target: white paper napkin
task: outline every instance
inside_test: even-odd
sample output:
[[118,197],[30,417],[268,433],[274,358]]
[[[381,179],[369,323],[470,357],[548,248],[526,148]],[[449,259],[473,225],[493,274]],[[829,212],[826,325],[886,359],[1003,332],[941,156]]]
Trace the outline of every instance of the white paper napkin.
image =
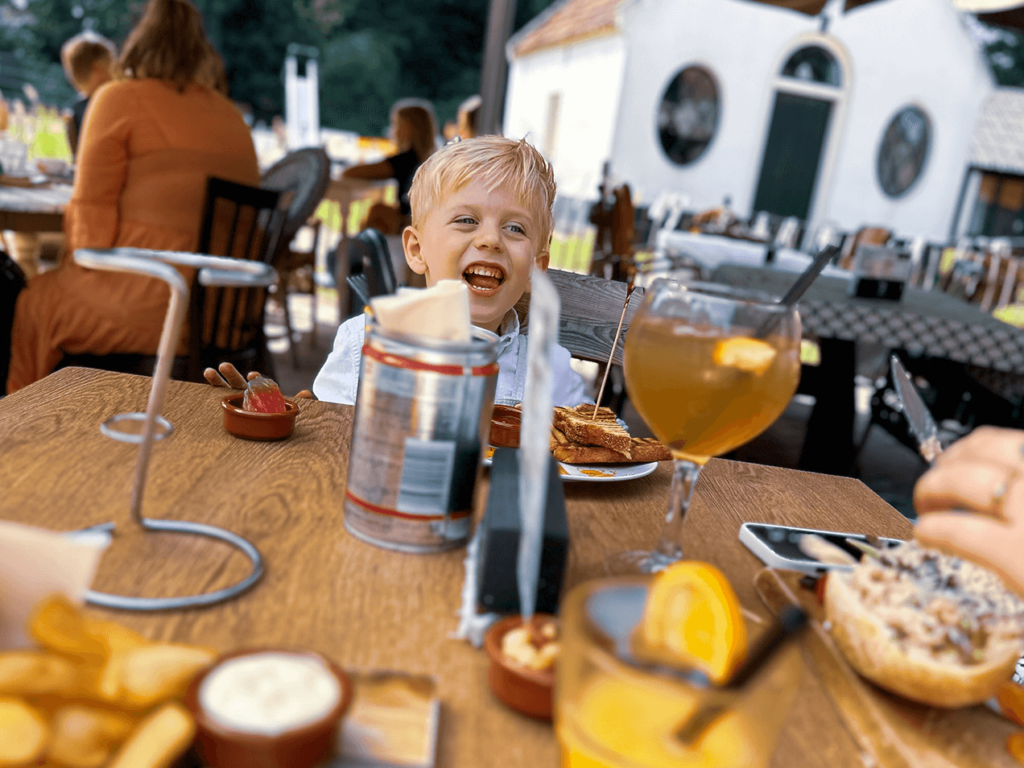
[[441,280],[436,285],[422,290],[404,289],[395,295],[376,297],[371,300],[372,311],[383,329],[406,334],[453,341],[468,342],[471,337],[471,331],[468,286],[460,280]]

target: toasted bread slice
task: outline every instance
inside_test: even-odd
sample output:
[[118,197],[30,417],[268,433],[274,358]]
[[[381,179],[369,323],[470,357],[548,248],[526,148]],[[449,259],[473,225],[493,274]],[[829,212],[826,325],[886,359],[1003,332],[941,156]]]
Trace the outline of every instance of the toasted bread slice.
[[556,460],[569,464],[608,464],[632,462],[644,462],[670,460],[672,456],[668,448],[653,438],[631,438],[631,458],[627,459],[617,452],[605,447],[581,445],[572,442],[559,430],[553,427],[551,434],[551,451]]
[[640,462],[662,461],[671,460],[673,457],[670,449],[655,438],[634,438],[631,438],[631,453],[633,461]]
[[630,435],[618,423],[613,412],[607,407],[599,408],[596,418],[591,419],[594,409],[594,405],[582,404],[572,408],[556,407],[554,414],[554,426],[571,442],[579,445],[604,447],[621,455],[625,461],[632,460]]

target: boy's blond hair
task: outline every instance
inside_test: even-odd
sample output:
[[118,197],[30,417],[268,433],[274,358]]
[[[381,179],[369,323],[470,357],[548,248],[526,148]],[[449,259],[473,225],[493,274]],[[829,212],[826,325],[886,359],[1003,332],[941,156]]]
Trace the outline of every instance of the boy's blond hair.
[[540,214],[539,219],[544,228],[540,242],[547,247],[553,228],[552,206],[555,198],[556,186],[552,168],[539,151],[523,139],[518,141],[499,136],[484,136],[450,143],[430,156],[416,171],[409,195],[413,227],[421,226],[430,213],[445,197],[458,191],[472,180],[483,182],[488,189],[506,188],[520,201],[531,207]]
[[76,89],[80,91],[90,78],[94,64],[106,62],[108,68],[112,66],[116,58],[116,50],[112,41],[92,31],[85,31],[69,39],[61,48],[61,62],[67,78]]

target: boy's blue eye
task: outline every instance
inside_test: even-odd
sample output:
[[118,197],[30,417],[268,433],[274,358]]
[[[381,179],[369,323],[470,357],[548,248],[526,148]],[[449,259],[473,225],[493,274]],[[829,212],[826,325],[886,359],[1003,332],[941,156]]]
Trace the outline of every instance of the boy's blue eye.
[[521,225],[515,224],[509,224],[509,228],[516,232],[520,234],[525,234],[525,229]]
[[469,216],[461,216],[455,219],[455,223],[473,224],[477,222],[473,217]]

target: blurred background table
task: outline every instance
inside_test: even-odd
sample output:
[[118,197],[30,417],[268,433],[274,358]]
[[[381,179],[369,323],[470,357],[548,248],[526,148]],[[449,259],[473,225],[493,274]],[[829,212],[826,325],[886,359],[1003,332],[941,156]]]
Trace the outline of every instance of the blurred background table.
[[[804,376],[816,379],[800,385],[817,399],[808,426],[800,468],[833,474],[846,474],[851,470],[854,452],[854,382],[857,343],[879,344],[887,348],[1024,376],[1024,329],[1010,326],[981,311],[978,307],[943,292],[906,288],[899,302],[848,296],[849,279],[823,275],[814,282],[799,303],[804,336],[818,341],[822,356],[816,371],[804,366]],[[724,264],[713,271],[712,281],[780,296],[790,287],[794,276],[769,268]]]
[[[304,646],[326,654],[347,670],[391,669],[436,676],[442,705],[438,766],[557,766],[558,750],[551,727],[505,709],[489,694],[486,654],[452,638],[463,579],[463,550],[419,556],[379,549],[356,540],[342,529],[342,508],[353,408],[318,402],[305,403],[292,438],[275,444],[236,440],[223,429],[220,402],[226,391],[198,384],[171,382],[164,412],[176,431],[154,448],[144,515],[206,522],[233,530],[256,544],[266,560],[266,576],[249,594],[209,609],[145,615],[101,611],[154,639],[201,643],[224,651],[244,646]],[[137,447],[108,440],[99,433],[99,422],[115,413],[143,409],[151,382],[147,378],[68,367],[0,401],[0,518],[64,531],[126,516]],[[740,523],[751,520],[909,538],[912,526],[859,481],[714,459],[702,475],[685,530],[688,550],[724,570],[746,608],[765,619],[768,615],[753,589],[753,576],[762,566],[737,540]],[[566,586],[603,574],[603,561],[615,551],[648,547],[655,543],[667,501],[671,468],[667,461],[647,478],[621,483],[571,483],[564,485],[572,539]],[[118,540],[104,556],[94,587],[105,591],[152,595],[208,590],[234,582],[248,566],[244,558],[222,544],[193,537],[150,534]],[[771,764],[776,767],[862,768],[860,752],[815,676],[807,673]]]
[[18,261],[29,278],[38,272],[39,233],[62,233],[64,210],[71,198],[72,185],[57,183],[31,187],[13,186],[0,183],[0,230],[15,233],[10,244],[11,256]]
[[[802,272],[813,260],[812,255],[790,248],[776,248],[773,263],[765,265],[765,260],[770,244],[718,235],[671,230],[658,232],[655,245],[656,253],[663,253],[670,261],[674,258],[695,263],[707,277],[719,267],[728,264],[736,264],[755,267],[768,266],[782,272]],[[821,274],[843,277],[849,273],[829,264]]]

